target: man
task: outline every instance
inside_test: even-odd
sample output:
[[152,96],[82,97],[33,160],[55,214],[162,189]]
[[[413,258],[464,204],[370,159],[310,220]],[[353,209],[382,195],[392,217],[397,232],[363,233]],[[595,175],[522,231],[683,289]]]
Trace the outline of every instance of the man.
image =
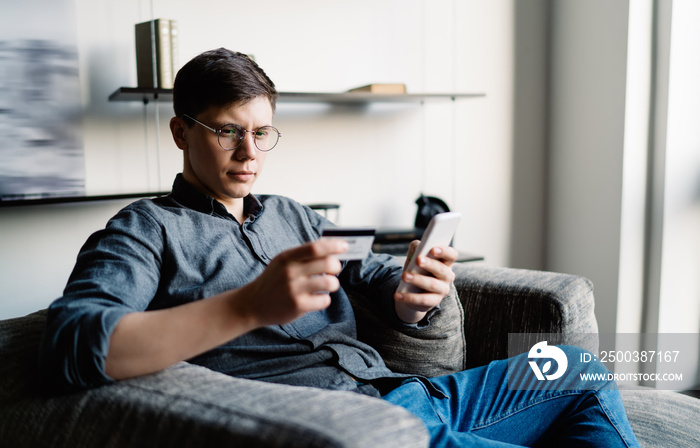
[[[433,446],[507,446],[503,442],[529,444],[538,440],[592,446],[637,446],[616,392],[598,390],[570,393],[506,390],[504,362],[445,377],[430,379],[389,371],[376,351],[355,338],[355,321],[346,292],[354,289],[377,301],[386,318],[396,326],[425,327],[455,278],[451,268],[458,255],[452,247],[439,247],[417,261],[430,275],[407,273],[390,257],[373,254],[363,261],[341,263],[335,256],[348,250],[344,242],[319,238],[328,221],[304,206],[282,196],[255,196],[250,192],[280,134],[272,125],[277,95],[273,82],[247,56],[220,48],[195,57],[178,72],[174,88],[174,116],[170,123],[172,135],[184,158],[183,171],[176,179],[170,196],[138,201],[119,212],[103,230],[92,235],[81,251],[63,296],[51,306],[41,353],[41,375],[54,388],[82,388],[151,373],[186,360],[235,376],[285,384],[353,391],[383,398],[408,408],[426,421]],[[395,292],[401,278],[425,292],[400,294]]]

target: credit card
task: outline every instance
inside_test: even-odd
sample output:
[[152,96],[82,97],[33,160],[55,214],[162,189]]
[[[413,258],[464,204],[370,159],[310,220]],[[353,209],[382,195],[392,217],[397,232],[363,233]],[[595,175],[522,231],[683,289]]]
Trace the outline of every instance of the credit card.
[[322,235],[323,238],[329,238],[342,239],[346,241],[349,247],[348,251],[342,254],[336,255],[339,260],[361,260],[365,258],[369,255],[374,239],[375,229],[371,228],[328,228],[323,230]]

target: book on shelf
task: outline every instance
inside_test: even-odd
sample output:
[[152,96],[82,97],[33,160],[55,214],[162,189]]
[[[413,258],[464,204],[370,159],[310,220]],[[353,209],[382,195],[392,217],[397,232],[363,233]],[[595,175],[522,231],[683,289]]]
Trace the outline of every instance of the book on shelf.
[[179,50],[179,29],[178,24],[176,20],[170,20],[170,44],[171,66],[172,80],[174,84],[175,76],[180,67]]
[[178,29],[176,20],[160,19],[135,24],[135,37],[138,87],[172,89],[175,75],[179,64]]
[[406,85],[402,83],[376,83],[374,84],[370,84],[355,88],[349,90],[348,92],[360,92],[380,94],[406,94]]

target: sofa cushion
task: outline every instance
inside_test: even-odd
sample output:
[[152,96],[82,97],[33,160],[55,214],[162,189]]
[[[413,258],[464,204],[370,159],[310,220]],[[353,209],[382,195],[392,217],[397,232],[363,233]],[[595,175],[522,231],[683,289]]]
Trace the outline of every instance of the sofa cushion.
[[0,364],[0,381],[2,385],[0,389],[0,405],[3,401],[23,395],[28,388],[34,389],[38,381],[37,367],[38,361],[38,346],[46,322],[47,310],[42,310],[23,317],[10,319],[0,321]]

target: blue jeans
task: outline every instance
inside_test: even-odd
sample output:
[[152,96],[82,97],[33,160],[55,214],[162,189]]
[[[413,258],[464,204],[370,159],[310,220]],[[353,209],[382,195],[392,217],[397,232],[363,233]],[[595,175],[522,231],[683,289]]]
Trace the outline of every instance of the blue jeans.
[[[507,360],[495,361],[486,366],[431,379],[432,383],[445,394],[447,398],[432,397],[420,381],[409,381],[382,397],[413,412],[425,422],[431,437],[431,447],[502,447],[535,446],[596,447],[640,447],[629,424],[616,384],[610,380],[587,382],[579,391],[570,387],[578,384],[569,381],[565,387],[537,379],[530,369],[528,353]],[[579,373],[608,374],[607,368],[599,362],[580,363],[580,354],[585,352],[579,348],[562,346],[568,361],[567,378],[579,378]],[[519,382],[516,390],[509,390],[508,374],[512,375],[518,371]]]

